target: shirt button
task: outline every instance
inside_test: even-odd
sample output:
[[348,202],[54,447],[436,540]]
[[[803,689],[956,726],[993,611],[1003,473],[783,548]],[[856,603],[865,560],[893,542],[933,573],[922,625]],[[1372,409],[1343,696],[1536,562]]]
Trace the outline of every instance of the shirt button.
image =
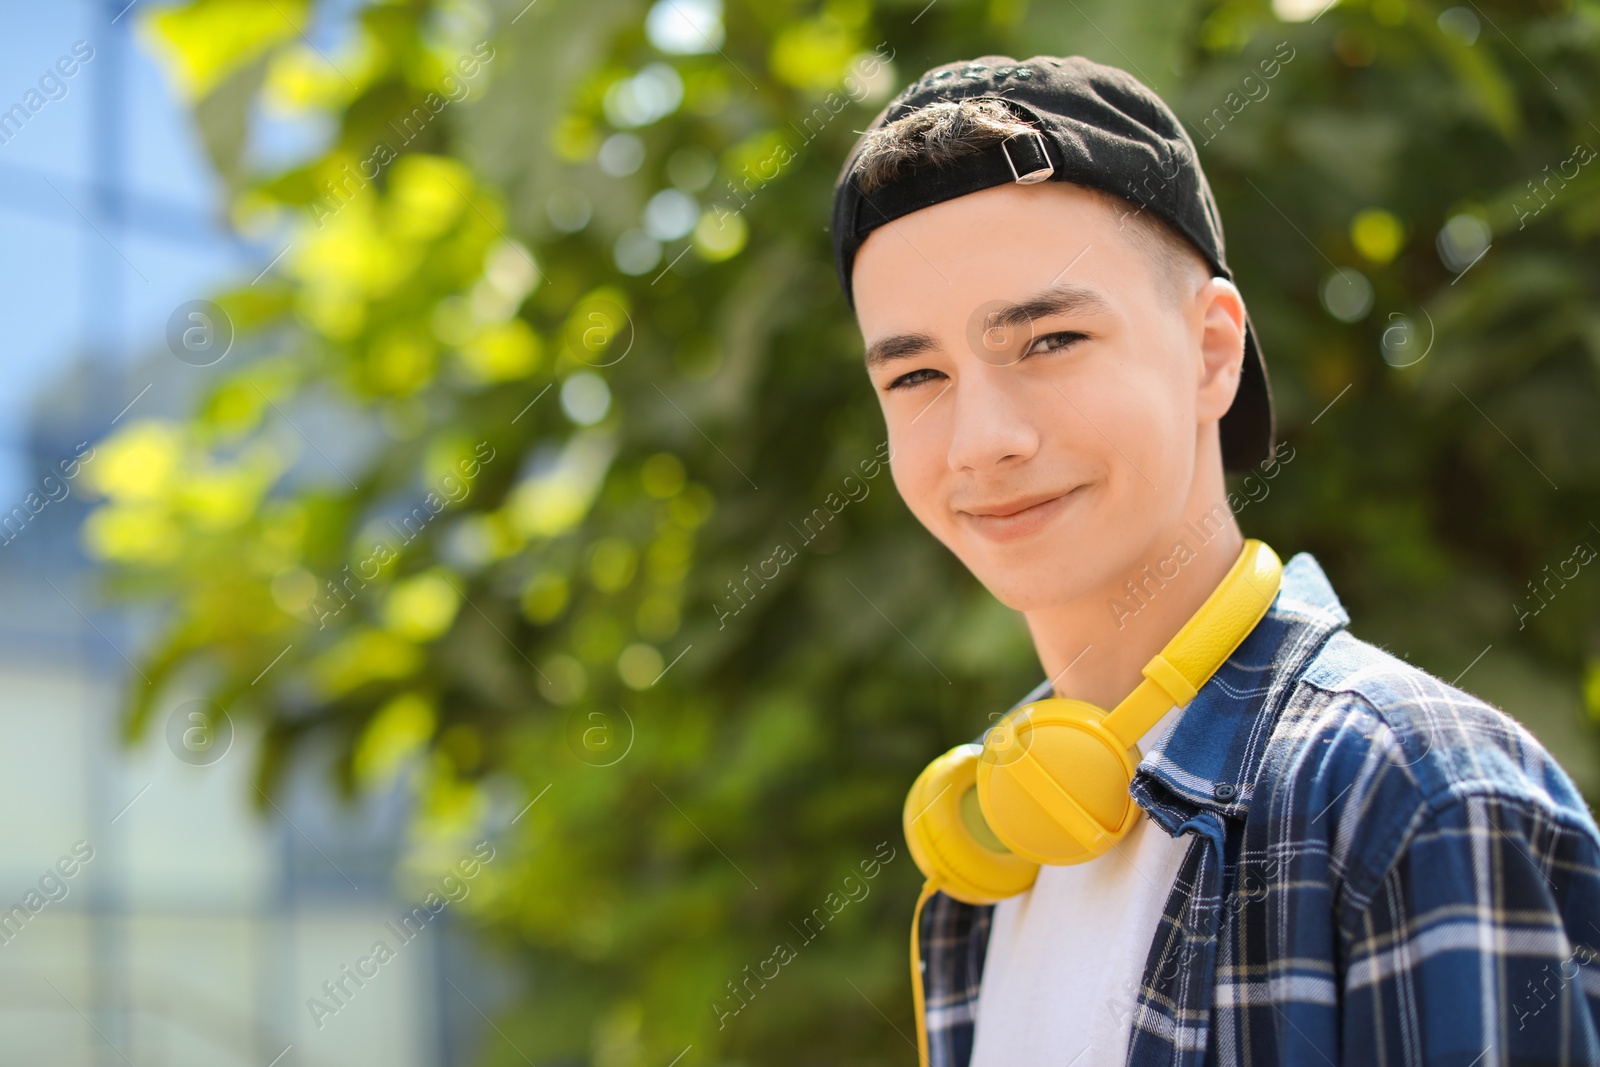
[[1216,800],[1222,802],[1228,802],[1233,800],[1237,796],[1237,791],[1235,787],[1228,783],[1219,783],[1214,788],[1213,795]]

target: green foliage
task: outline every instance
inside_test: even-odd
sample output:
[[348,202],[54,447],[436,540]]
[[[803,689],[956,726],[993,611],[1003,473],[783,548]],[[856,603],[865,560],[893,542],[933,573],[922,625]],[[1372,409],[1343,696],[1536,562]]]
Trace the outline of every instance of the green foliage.
[[[480,8],[418,0],[361,8],[347,44],[322,56],[297,35],[305,9],[280,0],[197,0],[146,22],[194,104],[244,233],[280,235],[289,252],[260,282],[217,296],[242,336],[186,423],[134,422],[105,444],[88,474],[106,498],[83,530],[125,596],[161,604],[166,626],[130,704],[129,730],[140,731],[171,680],[202,678],[223,707],[264,724],[263,789],[312,743],[335,746],[345,789],[383,789],[398,775],[418,800],[413,839],[424,862],[524,808],[471,904],[494,939],[524,946],[532,992],[496,1024],[536,1062],[685,1063],[905,1062],[911,1028],[905,945],[917,877],[899,836],[900,800],[925,761],[970,736],[1038,679],[1025,629],[916,524],[893,492],[855,328],[833,278],[825,227],[831,186],[846,150],[881,101],[928,65],[985,53],[1085,54],[1142,76],[1189,122],[1227,225],[1229,252],[1268,356],[1289,462],[1240,483],[1240,524],[1281,551],[1317,553],[1365,635],[1471,686],[1540,732],[1590,791],[1600,769],[1584,707],[1599,715],[1595,575],[1582,571],[1519,627],[1516,605],[1585,538],[1597,546],[1600,164],[1569,165],[1577,144],[1596,145],[1600,10],[1593,4],[1440,10],[1414,0],[1344,3],[1313,21],[1282,24],[1263,3],[764,3],[730,0],[719,49],[665,56],[652,45],[640,0]],[[324,152],[284,173],[257,174],[246,155],[255,102],[268,111],[329,115],[337,132]],[[659,253],[637,229],[651,198],[676,185],[698,210]],[[783,942],[797,951],[736,1016],[731,992]],[[596,160],[621,125],[644,151],[637,171],[613,177]],[[1321,302],[1361,293],[1372,288],[1366,312],[1341,322]],[[839,912],[811,942],[798,929],[817,907]],[[870,893],[837,907],[851,872]],[[895,857],[863,880],[880,841]],[[1474,41],[1460,13],[1484,12]],[[490,1042],[487,1062],[521,1062]]]

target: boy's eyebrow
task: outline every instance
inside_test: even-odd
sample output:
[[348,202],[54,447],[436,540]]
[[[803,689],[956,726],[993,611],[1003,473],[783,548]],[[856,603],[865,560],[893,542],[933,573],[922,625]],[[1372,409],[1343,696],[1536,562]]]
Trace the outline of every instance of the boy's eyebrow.
[[997,327],[1027,325],[1035,319],[1065,314],[1112,314],[1112,309],[1108,301],[1095,289],[1068,283],[1051,285],[1023,301],[999,307],[987,312],[984,318],[984,328],[989,329]]
[[[986,312],[982,328],[1012,327],[1030,324],[1036,319],[1066,314],[1111,314],[1113,310],[1110,304],[1097,290],[1073,284],[1056,284],[1048,287],[1019,302],[1002,305]],[[936,350],[939,346],[933,337],[926,333],[902,333],[888,336],[872,343],[865,352],[865,364],[869,370],[882,364]]]
[[937,349],[938,345],[932,336],[926,333],[905,333],[887,336],[872,343],[865,351],[865,364],[869,370],[879,365],[898,359],[906,358]]

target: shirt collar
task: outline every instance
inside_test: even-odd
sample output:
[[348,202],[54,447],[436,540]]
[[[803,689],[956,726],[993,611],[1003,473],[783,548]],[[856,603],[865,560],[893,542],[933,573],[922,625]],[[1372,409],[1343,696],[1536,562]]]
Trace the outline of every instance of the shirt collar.
[[1171,833],[1202,809],[1241,818],[1248,809],[1252,789],[1274,722],[1309,660],[1336,631],[1349,624],[1349,617],[1313,555],[1303,552],[1292,557],[1283,568],[1280,589],[1268,611],[1218,671],[1200,689],[1164,736],[1140,762],[1130,790],[1135,800]]
[[[1328,638],[1351,621],[1320,566],[1310,553],[1300,552],[1284,564],[1279,592],[1269,610],[1140,762],[1129,790],[1137,802],[1172,835],[1200,809],[1242,818],[1248,808],[1254,781],[1275,719],[1308,662]],[[1012,710],[1054,694],[1048,677],[1014,705]]]

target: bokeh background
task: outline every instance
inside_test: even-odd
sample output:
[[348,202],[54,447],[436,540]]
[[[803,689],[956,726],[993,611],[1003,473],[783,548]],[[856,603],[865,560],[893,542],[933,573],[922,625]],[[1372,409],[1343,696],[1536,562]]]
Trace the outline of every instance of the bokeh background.
[[0,393],[0,812],[0,1043],[8,1061],[71,1064],[777,1064],[914,1062],[906,941],[918,878],[898,831],[903,792],[929,758],[973,735],[1042,677],[1024,628],[915,523],[894,492],[854,323],[834,283],[826,226],[831,184],[857,129],[922,69],[963,57],[1079,53],[1128,70],[1159,91],[1189,127],[1224,215],[1229,253],[1266,352],[1278,407],[1279,464],[1232,480],[1238,522],[1281,553],[1314,552],[1354,617],[1353,631],[1508,710],[1546,742],[1590,797],[1600,795],[1600,395],[1600,5],[1590,2],[1030,0],[488,0],[449,2],[79,0],[8,8],[0,41],[0,299],[9,341]]

